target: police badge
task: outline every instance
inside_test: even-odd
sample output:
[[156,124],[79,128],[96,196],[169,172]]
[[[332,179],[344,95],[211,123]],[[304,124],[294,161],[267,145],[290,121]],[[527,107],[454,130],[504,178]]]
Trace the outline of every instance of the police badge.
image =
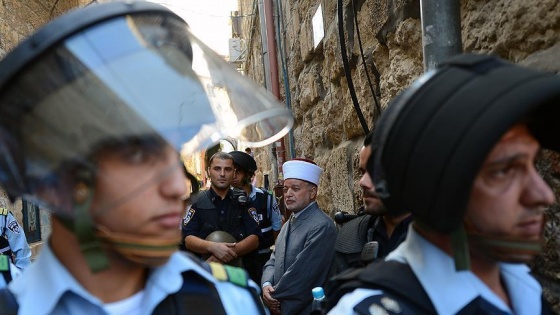
[[255,223],[259,223],[259,216],[256,210],[256,208],[252,207],[248,209],[248,212],[252,218],[257,222]]
[[195,210],[193,208],[189,208],[186,213],[185,217],[183,219],[183,225],[186,226],[190,221],[194,215],[195,214]]

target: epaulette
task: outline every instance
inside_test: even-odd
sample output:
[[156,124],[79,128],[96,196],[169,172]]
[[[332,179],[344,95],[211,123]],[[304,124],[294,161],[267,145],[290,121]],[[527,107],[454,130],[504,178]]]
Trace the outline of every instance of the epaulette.
[[207,264],[210,266],[210,270],[212,274],[217,280],[230,282],[238,286],[245,288],[249,287],[249,281],[248,283],[249,278],[247,272],[242,268],[225,265],[215,262],[211,262]]
[[9,212],[9,210],[5,208],[0,208],[0,215],[5,216],[7,216]]

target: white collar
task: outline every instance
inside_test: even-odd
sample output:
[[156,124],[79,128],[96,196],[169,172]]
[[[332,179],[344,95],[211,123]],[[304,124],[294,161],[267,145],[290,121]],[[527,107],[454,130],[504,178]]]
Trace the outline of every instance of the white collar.
[[533,314],[540,313],[542,289],[538,282],[529,274],[529,268],[523,264],[500,263],[501,275],[513,306],[514,312],[476,276],[470,271],[456,271],[453,258],[428,241],[415,231],[412,224],[410,225],[406,241],[393,252],[387,256],[387,260],[395,260],[408,263],[427,293],[435,307],[438,314],[455,314],[475,298],[481,296],[486,300],[507,313],[524,314]]
[[[10,283],[9,289],[16,295],[20,309],[20,314],[51,314],[61,298],[66,292],[70,291],[88,300],[93,304],[102,305],[102,301],[84,289],[60,262],[53,253],[49,243],[45,242],[37,259],[22,275]],[[188,258],[185,253],[176,251],[165,265],[152,270],[147,281],[145,289],[145,298],[156,304],[148,307],[154,307],[164,300],[166,296],[178,291],[184,282],[181,273],[188,270],[193,270],[203,277],[212,282],[217,281],[200,266]]]

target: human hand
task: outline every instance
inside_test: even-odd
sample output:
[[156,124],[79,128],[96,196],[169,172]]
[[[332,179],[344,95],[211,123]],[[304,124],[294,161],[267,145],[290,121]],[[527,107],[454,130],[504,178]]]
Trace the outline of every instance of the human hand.
[[235,243],[221,243],[213,242],[211,246],[208,249],[211,254],[212,252],[212,256],[209,259],[213,257],[222,263],[227,263],[234,259],[238,258],[238,256],[232,248],[237,244]]
[[263,288],[263,300],[265,304],[269,309],[270,310],[272,315],[280,315],[281,313],[280,306],[280,302],[277,300],[273,298],[271,294],[275,291],[273,287],[269,285]]

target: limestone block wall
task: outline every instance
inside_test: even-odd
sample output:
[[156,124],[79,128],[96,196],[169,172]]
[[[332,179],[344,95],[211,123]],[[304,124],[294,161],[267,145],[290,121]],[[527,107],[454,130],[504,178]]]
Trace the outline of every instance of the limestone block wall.
[[[280,20],[280,29],[276,31],[286,58],[279,55],[278,64],[286,63],[288,80],[281,79],[282,101],[290,102],[296,122],[293,131],[296,156],[314,159],[325,170],[319,189],[319,205],[331,214],[337,210],[354,211],[362,203],[358,185],[357,157],[364,135],[353,107],[343,69],[338,32],[337,1],[313,0],[281,0],[281,11],[275,0],[275,17]],[[367,67],[382,109],[390,100],[423,72],[420,0],[343,0],[345,38],[344,39],[352,69],[352,76],[358,100],[371,130],[378,115],[371,90],[366,78],[363,62]],[[463,51],[491,53],[514,62],[556,73],[560,72],[560,4],[557,0],[528,1],[519,0],[460,0]],[[557,262],[560,255],[559,219],[557,206],[547,211],[548,218],[545,251],[534,263],[534,269],[545,284],[547,298],[556,304],[556,311],[560,311],[560,268]],[[262,64],[259,13],[254,11],[253,0],[240,0],[240,9],[245,19],[243,36],[250,52],[244,65],[245,73],[264,85]],[[540,168],[559,196],[559,176],[557,156],[547,153],[539,163]],[[325,36],[317,48],[313,48],[311,19],[320,3],[322,7]],[[270,153],[269,148],[255,149],[260,167],[266,167],[263,162]],[[357,33],[359,29],[365,59],[360,56]],[[286,100],[285,85],[289,85],[290,99]],[[358,29],[354,25],[354,11],[357,17]]]

